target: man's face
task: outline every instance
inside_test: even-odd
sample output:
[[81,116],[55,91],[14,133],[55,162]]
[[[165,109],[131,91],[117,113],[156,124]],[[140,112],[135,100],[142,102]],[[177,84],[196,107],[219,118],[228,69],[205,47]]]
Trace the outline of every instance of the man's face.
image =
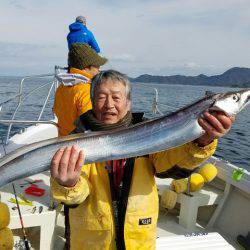
[[130,103],[128,99],[127,101],[126,90],[124,84],[118,81],[107,80],[99,85],[97,89],[95,90],[94,95],[94,101],[93,108],[95,115],[97,119],[105,124],[112,124],[116,123],[120,120],[126,115],[130,108]]

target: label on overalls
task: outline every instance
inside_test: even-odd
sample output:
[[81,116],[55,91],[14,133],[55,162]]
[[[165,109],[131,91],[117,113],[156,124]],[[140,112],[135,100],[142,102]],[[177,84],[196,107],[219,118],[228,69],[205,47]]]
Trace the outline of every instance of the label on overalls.
[[142,218],[144,219],[139,219],[139,225],[148,225],[152,223],[152,218]]

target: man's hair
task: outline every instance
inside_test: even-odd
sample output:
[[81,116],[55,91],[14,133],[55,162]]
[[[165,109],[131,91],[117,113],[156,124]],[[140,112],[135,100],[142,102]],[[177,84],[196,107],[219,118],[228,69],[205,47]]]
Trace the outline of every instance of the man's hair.
[[93,78],[91,83],[91,87],[90,94],[92,103],[94,103],[94,92],[96,88],[98,88],[99,85],[107,81],[108,80],[116,81],[120,82],[125,86],[126,90],[126,94],[127,100],[131,101],[131,85],[129,80],[127,76],[126,75],[114,70],[105,70],[107,71],[102,71]]

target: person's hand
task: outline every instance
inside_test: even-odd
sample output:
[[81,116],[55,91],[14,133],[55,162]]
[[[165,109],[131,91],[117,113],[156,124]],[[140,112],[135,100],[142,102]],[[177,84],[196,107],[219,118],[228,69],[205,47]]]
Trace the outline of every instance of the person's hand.
[[81,172],[82,165],[84,164],[84,155],[82,150],[78,152],[77,146],[72,146],[74,147],[68,147],[59,149],[55,154],[52,159],[50,167],[51,172],[51,176],[61,185],[67,187],[71,187],[75,186],[75,185],[79,179]]
[[215,139],[222,137],[228,133],[231,127],[233,122],[235,121],[235,117],[234,116],[228,117],[225,113],[218,111],[214,112],[210,111],[210,112],[207,111],[203,113],[203,117],[200,117],[198,120],[199,125],[205,130],[205,134],[196,140],[194,141],[200,146],[205,146],[209,144]]

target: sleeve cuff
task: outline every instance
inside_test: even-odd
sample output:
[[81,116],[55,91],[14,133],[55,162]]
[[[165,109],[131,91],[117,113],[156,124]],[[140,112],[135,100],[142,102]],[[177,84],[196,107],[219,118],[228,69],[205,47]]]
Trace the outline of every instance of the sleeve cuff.
[[65,187],[61,185],[56,181],[52,178],[51,179],[52,195],[54,199],[60,202],[63,202],[67,204],[78,204],[82,202],[83,202],[89,193],[89,186],[84,178],[80,177],[79,181],[78,181],[74,187]]
[[189,153],[193,155],[194,157],[199,158],[207,158],[211,156],[215,151],[217,147],[218,141],[219,140],[215,139],[209,144],[203,147],[198,146],[198,144],[193,142],[190,142],[189,149]]

